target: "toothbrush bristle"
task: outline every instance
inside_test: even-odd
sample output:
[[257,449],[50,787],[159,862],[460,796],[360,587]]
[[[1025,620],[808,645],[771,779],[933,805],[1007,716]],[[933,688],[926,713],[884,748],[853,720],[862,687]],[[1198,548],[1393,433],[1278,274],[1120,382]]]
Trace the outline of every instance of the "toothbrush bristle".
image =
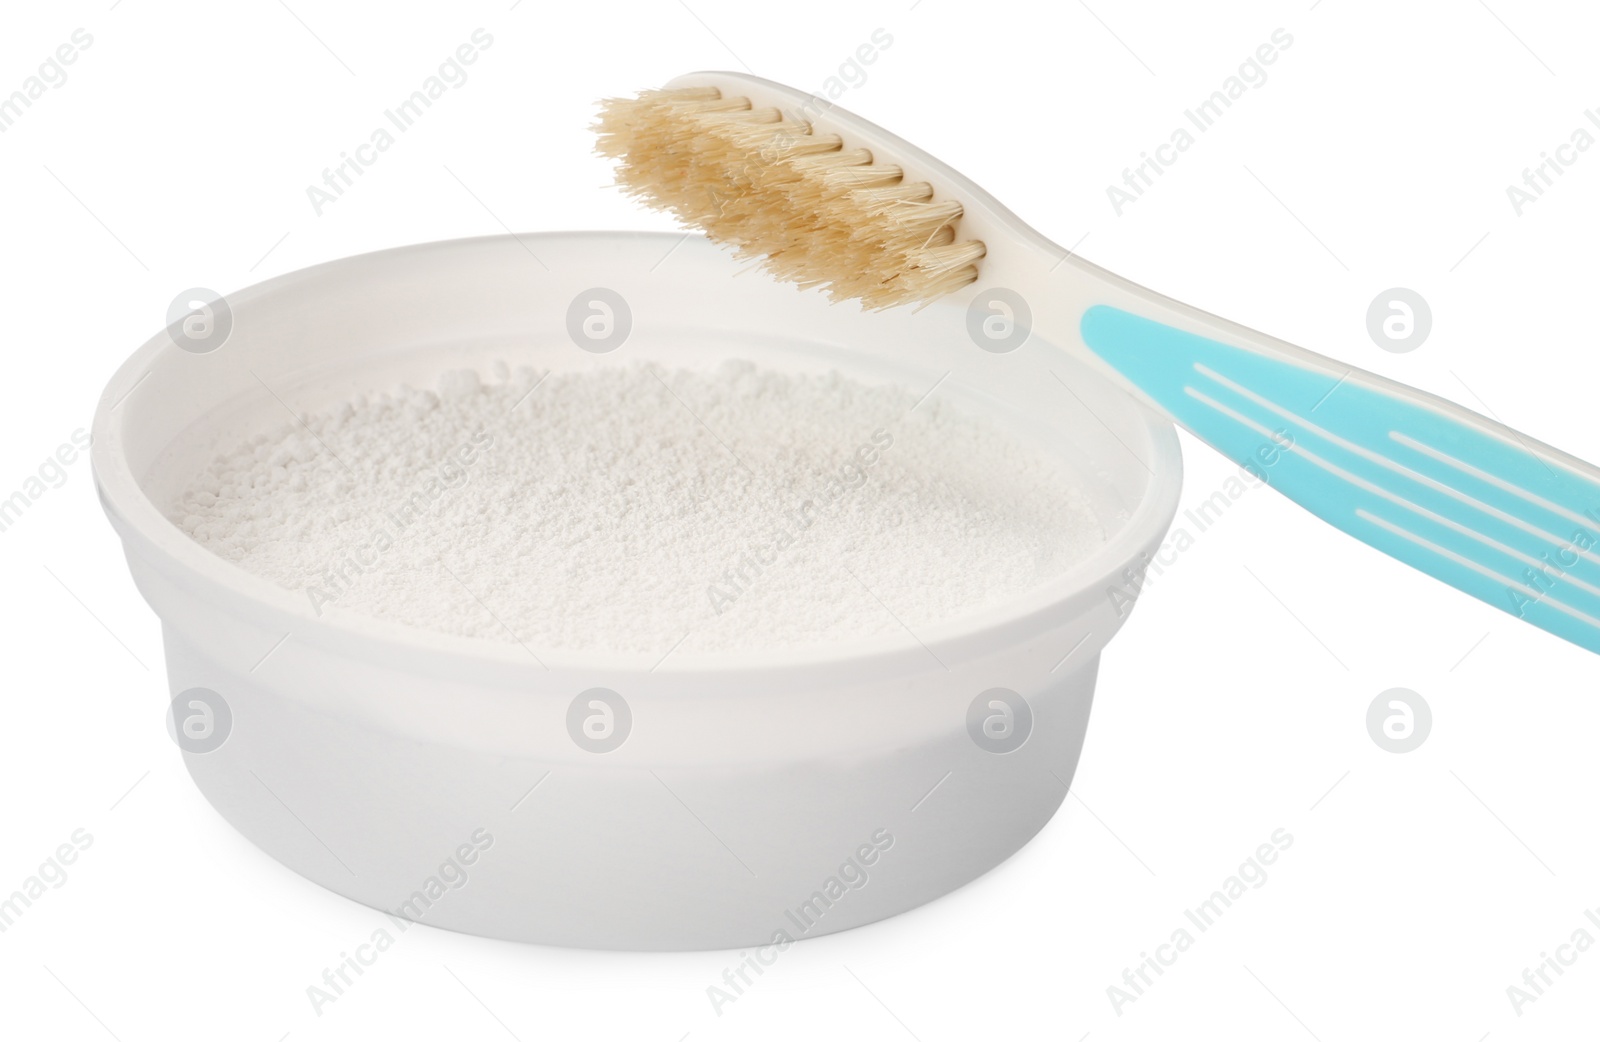
[[600,102],[597,152],[616,161],[616,181],[628,194],[733,247],[740,256],[758,260],[775,276],[805,286],[821,286],[834,300],[859,299],[870,310],[925,302],[975,281],[984,243],[957,239],[956,226],[963,212],[960,201],[936,198],[928,183],[907,181],[899,166],[875,162],[867,149],[851,148],[836,135],[814,134],[810,123],[791,120],[776,108],[754,108],[747,97],[724,97],[717,87],[648,90],[633,98],[613,98]]

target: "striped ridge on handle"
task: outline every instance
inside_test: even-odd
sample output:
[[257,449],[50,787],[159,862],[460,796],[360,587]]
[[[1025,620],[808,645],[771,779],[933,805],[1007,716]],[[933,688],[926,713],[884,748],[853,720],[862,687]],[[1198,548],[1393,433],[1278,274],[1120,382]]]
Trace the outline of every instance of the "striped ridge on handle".
[[1176,421],[1303,507],[1354,537],[1461,590],[1593,652],[1600,653],[1600,470],[1575,467],[1505,436],[1497,426],[1465,410],[1438,407],[1419,394],[1373,381],[1357,370],[1341,375],[1272,354],[1222,343],[1108,306],[1094,306],[1081,319],[1081,335],[1089,348],[1167,411]]

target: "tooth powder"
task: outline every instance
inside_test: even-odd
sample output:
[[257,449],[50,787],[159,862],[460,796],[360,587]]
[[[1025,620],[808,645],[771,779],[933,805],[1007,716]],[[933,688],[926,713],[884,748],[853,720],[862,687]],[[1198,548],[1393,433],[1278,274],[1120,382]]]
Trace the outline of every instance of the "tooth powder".
[[913,641],[920,629],[995,607],[1060,574],[1104,541],[1103,530],[1061,460],[1022,435],[961,408],[956,396],[861,382],[838,373],[797,375],[738,361],[703,370],[635,366],[546,373],[496,366],[487,378],[466,370],[445,373],[431,390],[400,387],[287,421],[215,457],[168,511],[175,524],[216,555],[301,594],[318,617],[354,613],[440,632],[546,650],[657,655],[788,648],[885,637]]

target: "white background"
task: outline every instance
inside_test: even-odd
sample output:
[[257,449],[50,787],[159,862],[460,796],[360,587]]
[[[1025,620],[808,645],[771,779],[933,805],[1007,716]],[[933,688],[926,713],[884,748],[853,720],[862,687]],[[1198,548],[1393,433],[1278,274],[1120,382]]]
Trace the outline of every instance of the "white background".
[[[9,892],[77,828],[95,837],[68,877],[0,936],[0,1015],[7,1037],[301,1039],[453,1036],[665,1039],[966,1038],[1574,1039],[1600,1009],[1600,948],[1589,952],[1518,1017],[1505,990],[1600,907],[1592,764],[1600,735],[1596,658],[1369,552],[1265,490],[1251,490],[1150,589],[1107,655],[1074,797],[1022,853],[964,890],[887,923],[799,944],[719,1018],[704,991],[737,953],[649,955],[562,951],[415,929],[319,1018],[305,988],[371,931],[376,914],[301,880],[244,842],[199,796],[161,725],[166,692],[157,622],[133,589],[82,459],[0,540],[7,639],[0,889]],[[0,136],[1,269],[7,336],[0,493],[10,494],[90,417],[104,382],[186,286],[231,290],[309,264],[391,245],[504,231],[669,226],[611,192],[586,130],[594,101],[701,68],[738,68],[815,90],[879,27],[894,41],[842,103],[948,159],[1057,241],[1138,282],[1289,340],[1460,401],[1585,458],[1600,459],[1594,317],[1600,149],[1518,217],[1505,190],[1600,105],[1592,48],[1600,20],[1581,3],[1355,0],[1206,3],[851,0],[786,8],[741,2],[375,4],[107,2],[12,6],[0,31],[0,94],[11,92],[80,26],[94,37],[69,74]],[[495,38],[470,75],[320,218],[304,191],[479,26]],[[1256,89],[1119,218],[1104,190],[1281,26],[1295,40]],[[1142,997],[1116,1013],[1105,992],[1277,828],[1295,838],[1269,875]],[[1433,335],[1411,355],[1380,352],[1365,333],[1367,304],[1392,285],[1417,289],[1433,306]],[[1417,690],[1433,707],[1433,734],[1408,755],[1380,750],[1364,726],[1368,703],[1395,685]],[[1186,507],[1215,492],[1234,469],[1186,437]]]

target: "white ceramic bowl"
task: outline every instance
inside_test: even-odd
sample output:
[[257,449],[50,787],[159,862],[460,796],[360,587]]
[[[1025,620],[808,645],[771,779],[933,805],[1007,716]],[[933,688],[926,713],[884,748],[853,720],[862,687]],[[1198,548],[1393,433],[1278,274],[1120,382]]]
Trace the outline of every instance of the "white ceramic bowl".
[[[215,351],[181,350],[166,331],[139,349],[111,380],[94,421],[92,461],[100,494],[140,590],[162,621],[169,681],[188,740],[186,766],[207,798],[246,837],[294,871],[358,902],[433,925],[483,935],[570,946],[633,949],[695,949],[769,945],[853,927],[907,910],[968,882],[1018,850],[1060,805],[1081,752],[1100,652],[1124,620],[1109,593],[1156,548],[1174,514],[1182,468],[1173,428],[1048,345],[1031,342],[1000,356],[974,346],[959,295],[923,310],[867,314],[749,272],[696,235],[561,233],[442,242],[345,259],[283,276],[228,296],[233,332]],[[1064,575],[1001,608],[897,638],[772,653],[627,657],[563,654],[441,635],[328,608],[317,617],[305,597],[213,556],[168,521],[163,508],[217,449],[285,420],[285,403],[304,412],[407,379],[425,386],[443,369],[508,363],[561,368],[649,359],[691,365],[728,356],[898,381],[956,396],[1050,445],[1085,490],[1108,535],[1103,546]],[[620,293],[632,318],[626,341],[603,355],[580,349],[569,330],[569,307],[596,286]],[[569,712],[585,713],[595,687],[617,693],[632,716],[621,746],[596,753],[569,732]]]

